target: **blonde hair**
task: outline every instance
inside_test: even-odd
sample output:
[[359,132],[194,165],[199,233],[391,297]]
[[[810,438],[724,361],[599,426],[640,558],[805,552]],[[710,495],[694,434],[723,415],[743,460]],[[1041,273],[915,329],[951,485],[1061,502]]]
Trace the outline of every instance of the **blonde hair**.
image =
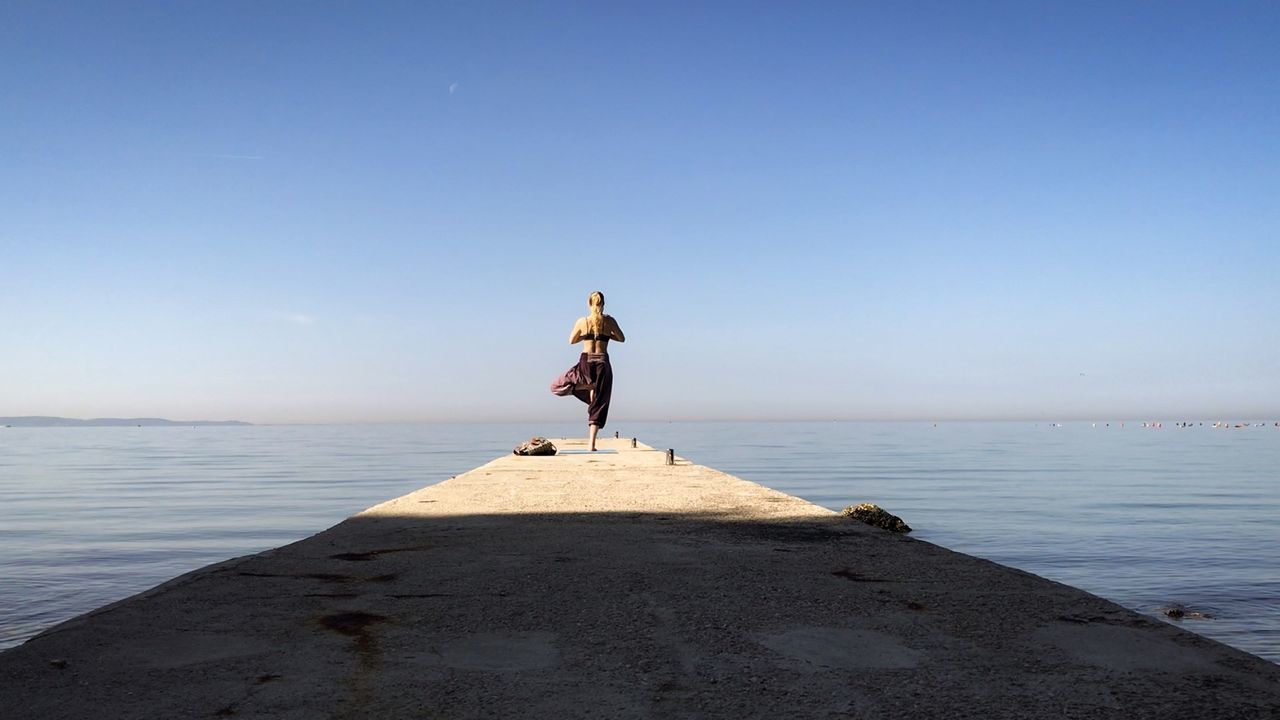
[[588,298],[588,303],[590,311],[587,320],[587,327],[591,335],[599,335],[603,334],[604,328],[604,315],[603,310],[605,302],[603,293],[599,291],[593,291]]

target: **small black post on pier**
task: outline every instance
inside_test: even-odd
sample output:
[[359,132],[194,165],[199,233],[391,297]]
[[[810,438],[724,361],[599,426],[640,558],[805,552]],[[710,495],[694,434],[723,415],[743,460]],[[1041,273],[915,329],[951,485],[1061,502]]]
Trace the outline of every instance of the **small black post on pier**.
[[615,431],[615,439],[618,439],[620,436],[618,431]]
[[636,449],[637,445],[637,439],[633,437],[631,440],[631,447]]
[[666,452],[666,465],[674,465],[674,450],[669,448]]

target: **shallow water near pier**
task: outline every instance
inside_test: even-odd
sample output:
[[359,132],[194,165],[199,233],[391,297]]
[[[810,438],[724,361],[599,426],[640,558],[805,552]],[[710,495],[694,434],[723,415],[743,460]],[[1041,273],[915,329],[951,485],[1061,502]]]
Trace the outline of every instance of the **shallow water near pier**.
[[[1145,429],[1140,423],[822,423],[614,423],[621,435],[835,509],[872,501],[905,518],[921,539],[1073,585],[1159,618],[1172,606],[1186,610],[1180,626],[1280,663],[1280,522],[1280,427],[1214,428],[1211,423]],[[506,452],[532,434],[581,436],[579,424],[521,423],[458,425],[79,428],[0,428],[0,648],[16,645],[46,627],[212,562],[275,547],[316,533],[371,505],[459,474]]]

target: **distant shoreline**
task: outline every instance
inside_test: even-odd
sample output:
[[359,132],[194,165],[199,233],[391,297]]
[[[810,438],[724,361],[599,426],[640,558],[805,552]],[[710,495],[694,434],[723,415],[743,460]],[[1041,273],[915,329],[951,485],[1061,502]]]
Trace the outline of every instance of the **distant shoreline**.
[[0,426],[13,427],[113,427],[190,426],[251,426],[252,423],[237,420],[221,421],[198,420],[194,421],[177,421],[160,418],[105,418],[79,419],[48,416],[21,416],[19,417],[0,417]]

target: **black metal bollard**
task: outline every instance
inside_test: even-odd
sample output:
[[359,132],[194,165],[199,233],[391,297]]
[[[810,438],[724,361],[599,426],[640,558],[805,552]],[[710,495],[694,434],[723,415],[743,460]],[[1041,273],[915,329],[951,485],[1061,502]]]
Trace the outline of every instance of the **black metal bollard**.
[[633,437],[631,440],[631,446],[633,449],[637,447],[637,439]]

